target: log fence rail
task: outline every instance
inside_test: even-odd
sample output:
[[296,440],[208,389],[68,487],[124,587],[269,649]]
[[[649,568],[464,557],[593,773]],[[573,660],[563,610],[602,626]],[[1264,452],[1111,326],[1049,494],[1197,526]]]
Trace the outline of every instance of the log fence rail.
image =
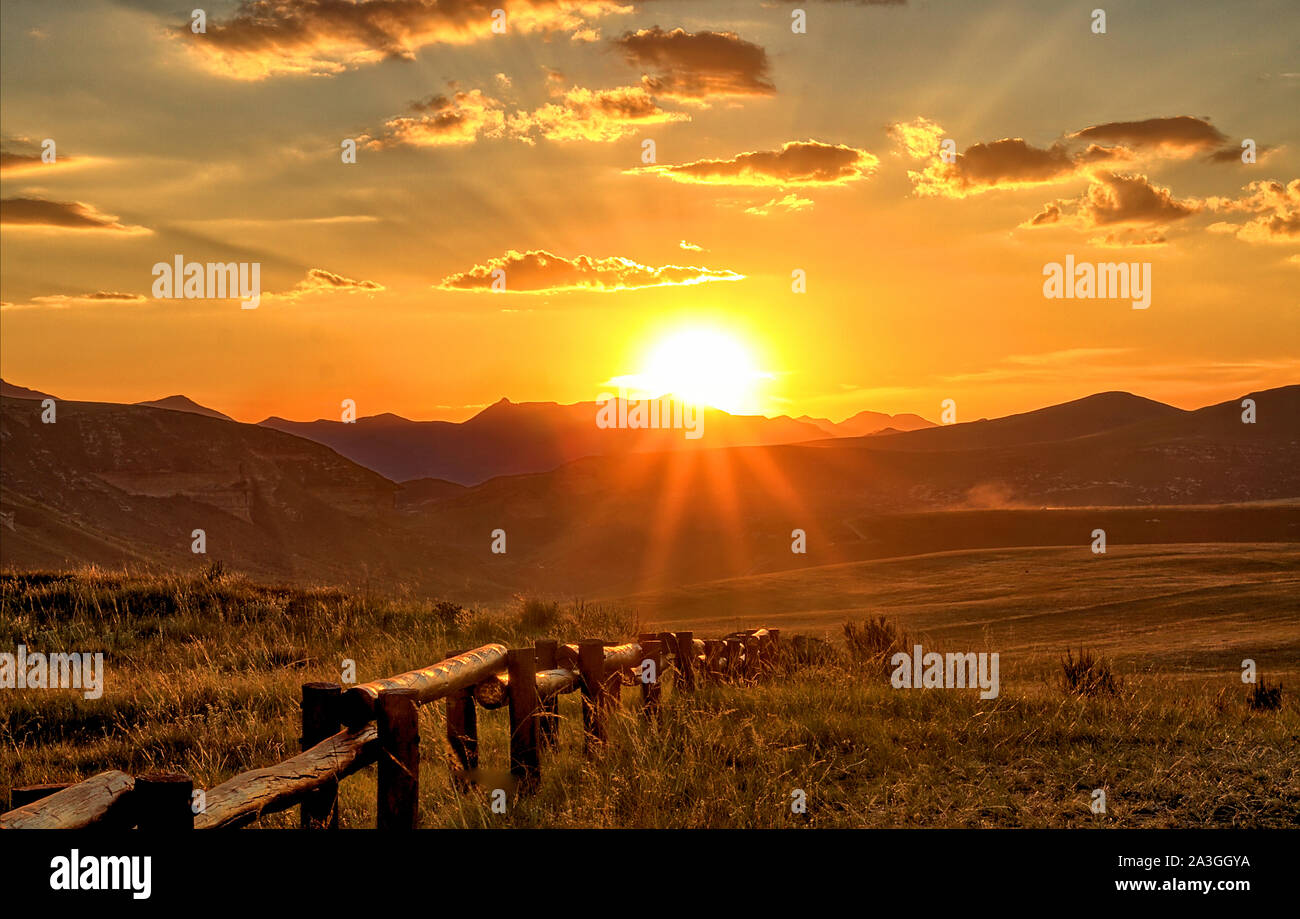
[[558,696],[580,691],[585,751],[592,753],[608,740],[608,716],[620,703],[622,686],[639,684],[642,711],[648,720],[659,719],[662,709],[662,676],[672,671],[676,691],[688,694],[704,683],[755,682],[771,675],[782,659],[779,629],[757,629],[708,640],[695,639],[691,631],[642,633],[636,641],[618,644],[591,638],[571,645],[540,639],[533,647],[509,649],[496,643],[454,652],[434,665],[345,689],[334,682],[302,685],[300,753],[275,765],[242,773],[205,791],[194,792],[190,776],[177,772],[157,772],[134,777],[112,769],[75,784],[47,784],[13,788],[10,810],[0,815],[0,829],[110,827],[166,830],[243,827],[268,814],[299,806],[302,828],[338,829],[338,786],[342,779],[372,764],[377,766],[377,828],[408,829],[418,827],[420,740],[416,707],[444,700],[447,744],[454,785],[461,792],[470,790],[479,765],[477,710],[507,709],[510,723],[509,767],[519,793],[533,792],[540,782],[542,751],[558,742]]

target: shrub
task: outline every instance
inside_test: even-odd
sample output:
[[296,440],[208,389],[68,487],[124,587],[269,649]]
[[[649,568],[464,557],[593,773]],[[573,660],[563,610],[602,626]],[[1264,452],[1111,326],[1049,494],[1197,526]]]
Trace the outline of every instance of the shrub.
[[519,617],[519,626],[528,632],[548,630],[553,628],[561,618],[561,608],[558,601],[533,598],[524,598]]
[[455,630],[465,621],[468,614],[463,606],[444,600],[434,601],[431,611],[434,619],[449,630]]
[[783,659],[792,668],[835,664],[840,662],[840,655],[832,644],[823,639],[800,634],[796,634],[787,638],[783,636],[782,645]]
[[1262,679],[1254,685],[1247,697],[1247,702],[1250,709],[1256,711],[1273,711],[1281,708],[1281,685],[1269,687],[1266,680]]
[[1075,695],[1086,696],[1102,693],[1115,693],[1118,687],[1111,662],[1103,656],[1085,650],[1081,647],[1077,659],[1067,647],[1066,655],[1062,658],[1063,684],[1065,691]]
[[908,652],[914,642],[912,636],[897,627],[882,615],[874,619],[867,618],[862,625],[848,621],[843,624],[843,631],[851,661],[856,665],[887,676],[891,668],[890,660],[896,652]]

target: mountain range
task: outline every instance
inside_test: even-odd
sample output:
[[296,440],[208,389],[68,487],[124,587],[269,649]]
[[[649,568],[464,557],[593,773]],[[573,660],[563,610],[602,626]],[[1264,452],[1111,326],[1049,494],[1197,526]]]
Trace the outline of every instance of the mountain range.
[[[985,546],[1088,545],[1092,529],[1103,526],[1116,544],[1201,541],[1300,541],[1300,385],[1249,394],[1258,407],[1256,423],[1243,423],[1240,398],[1189,412],[1126,393],[1106,393],[1005,418],[860,436],[807,436],[807,421],[709,415],[700,441],[684,443],[681,432],[600,430],[587,406],[500,402],[459,426],[378,417],[348,425],[319,421],[326,433],[354,436],[353,453],[367,443],[391,462],[416,429],[428,444],[458,444],[454,467],[469,479],[476,458],[490,468],[520,469],[468,485],[433,477],[385,476],[323,443],[269,425],[240,424],[179,396],[139,405],[59,401],[56,424],[43,424],[37,391],[6,386],[0,405],[0,566],[51,570],[81,563],[183,570],[217,558],[233,569],[285,580],[357,584],[377,580],[456,598],[485,599],[527,590],[608,597],[788,569]],[[494,529],[507,533],[507,553],[489,551]],[[204,530],[207,555],[192,553],[194,529]],[[387,423],[401,433],[388,441],[369,437]],[[794,530],[804,531],[807,552],[791,552]],[[745,438],[776,438],[781,432],[791,442],[734,443]],[[638,435],[671,435],[666,443]]]

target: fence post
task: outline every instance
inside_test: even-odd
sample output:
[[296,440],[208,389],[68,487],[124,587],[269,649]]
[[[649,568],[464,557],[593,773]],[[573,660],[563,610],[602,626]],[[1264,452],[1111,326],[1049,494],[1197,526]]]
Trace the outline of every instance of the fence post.
[[377,829],[416,829],[419,821],[419,737],[416,704],[417,692],[411,689],[386,689],[380,691],[376,707],[377,730],[380,747],[377,775]]
[[742,640],[738,638],[727,638],[726,642],[727,654],[727,676],[729,680],[738,680],[741,675],[741,653],[744,646]]
[[745,649],[745,664],[744,673],[746,680],[756,682],[759,678],[762,665],[762,640],[756,635],[751,635],[744,640]]
[[[648,640],[641,643],[642,649],[642,664],[637,668],[638,678],[640,682],[643,712],[648,719],[655,720],[660,716],[660,706],[663,644],[657,640]],[[643,669],[648,660],[653,666],[653,681],[646,683]]]
[[192,805],[193,782],[187,774],[175,772],[152,772],[135,778],[131,806],[136,815],[136,825],[142,830],[170,831],[193,828],[194,820]]
[[606,710],[604,674],[604,642],[599,640],[584,640],[579,643],[579,671],[582,679],[584,738],[584,747],[590,753],[594,743],[602,742],[606,739],[605,718]]
[[[339,731],[341,727],[341,684],[327,682],[304,683],[301,688],[301,724],[300,749],[305,751]],[[338,829],[338,779],[330,779],[326,784],[306,797],[300,806],[300,827],[304,829]]]
[[770,644],[769,647],[770,652],[767,658],[769,668],[773,673],[777,673],[783,665],[783,651],[780,641],[780,628],[769,629]]
[[[538,717],[538,738],[540,747],[548,747],[555,745],[558,737],[559,718],[558,709],[558,698],[554,696],[541,702]],[[552,670],[557,668],[558,641],[553,639],[535,640],[536,671]]]
[[[471,781],[469,776],[478,766],[477,719],[473,685],[447,695],[445,700],[447,741],[452,754],[450,762],[454,785],[461,790],[468,790]],[[447,658],[455,657],[463,653],[465,649],[448,651]]]
[[530,648],[508,650],[507,660],[510,732],[510,771],[524,793],[535,791],[540,775],[536,716],[539,708],[539,701],[536,680],[535,650]]
[[717,639],[705,639],[705,676],[710,683],[718,683],[721,678],[719,662],[725,648],[725,642]]
[[692,631],[680,631],[675,633],[675,649],[678,673],[680,674],[681,688],[687,692],[693,691],[696,685],[694,665],[695,665],[695,654],[694,637]]

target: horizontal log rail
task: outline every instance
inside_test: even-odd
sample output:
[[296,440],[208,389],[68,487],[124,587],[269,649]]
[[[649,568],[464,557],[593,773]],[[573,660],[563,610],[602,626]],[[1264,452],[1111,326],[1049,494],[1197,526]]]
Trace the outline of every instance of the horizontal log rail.
[[0,815],[0,829],[79,829],[107,821],[126,804],[134,785],[133,777],[119,771],[106,771],[77,784]]
[[[478,760],[476,707],[510,709],[511,769],[523,794],[535,790],[540,781],[540,750],[554,744],[559,718],[554,701],[559,695],[581,690],[585,747],[589,752],[606,741],[606,714],[618,705],[623,679],[649,660],[641,686],[642,711],[649,720],[661,718],[661,675],[673,668],[678,692],[690,693],[702,682],[763,679],[781,658],[779,629],[759,629],[733,633],[722,640],[696,640],[691,632],[644,633],[639,641],[616,644],[594,639],[571,645],[539,640],[535,648],[510,650],[494,643],[451,656],[431,666],[352,687],[340,693],[337,684],[305,683],[302,696],[303,752],[273,766],[244,772],[208,790],[190,793],[191,781],[184,773],[154,773],[136,778],[119,771],[106,771],[73,785],[32,786],[13,790],[16,807],[0,816],[0,829],[72,829],[95,826],[217,829],[243,827],[265,815],[301,804],[303,827],[338,827],[337,787],[340,780],[372,764],[380,763],[377,803],[380,828],[418,826],[419,731],[413,707],[445,698],[448,708],[447,730],[456,787],[463,792],[472,788]],[[510,673],[526,688],[512,692]]]
[[274,766],[242,773],[206,792],[205,808],[194,819],[195,828],[206,829],[240,827],[252,822],[264,814],[283,810],[298,803],[312,792],[375,762],[378,756],[378,738],[376,726],[370,723],[355,731],[341,731],[301,753]]
[[388,678],[354,686],[344,692],[342,702],[342,716],[344,724],[355,729],[374,719],[376,705],[380,692],[387,689],[411,689],[416,691],[416,705],[432,702],[460,689],[466,688],[505,668],[507,649],[502,644],[490,644],[429,666]]
[[[536,677],[537,690],[541,701],[546,701],[557,695],[572,692],[580,688],[580,676],[576,671],[562,668],[537,671]],[[493,710],[506,706],[508,700],[509,680],[508,674],[503,673],[491,676],[475,685],[473,692],[474,701],[482,708]]]

